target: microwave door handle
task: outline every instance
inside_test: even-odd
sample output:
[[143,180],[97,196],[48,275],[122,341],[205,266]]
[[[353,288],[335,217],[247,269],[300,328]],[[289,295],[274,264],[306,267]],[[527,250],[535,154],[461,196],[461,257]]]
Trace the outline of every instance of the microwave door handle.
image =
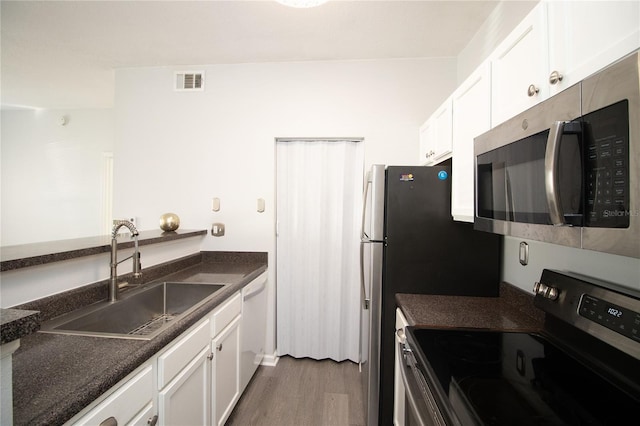
[[554,226],[561,226],[565,225],[564,215],[560,198],[559,189],[559,163],[560,143],[564,130],[565,122],[561,121],[557,121],[551,125],[546,147],[545,158],[545,187],[547,200],[551,222]]

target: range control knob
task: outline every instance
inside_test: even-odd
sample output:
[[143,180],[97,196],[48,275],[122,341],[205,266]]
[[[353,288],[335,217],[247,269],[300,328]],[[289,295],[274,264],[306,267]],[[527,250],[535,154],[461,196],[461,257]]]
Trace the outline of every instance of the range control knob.
[[556,300],[560,294],[558,289],[539,282],[535,282],[533,290],[536,294],[551,300]]

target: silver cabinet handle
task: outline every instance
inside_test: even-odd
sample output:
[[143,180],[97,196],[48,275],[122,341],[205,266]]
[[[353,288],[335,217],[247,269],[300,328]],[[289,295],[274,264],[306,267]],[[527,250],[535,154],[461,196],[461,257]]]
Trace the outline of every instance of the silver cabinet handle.
[[540,89],[533,84],[532,84],[528,87],[527,94],[530,97],[532,97],[538,94]]
[[156,415],[148,419],[147,424],[150,426],[155,426],[157,423],[158,419],[158,415]]
[[212,361],[214,357],[214,353],[212,351],[207,357],[207,359],[211,361],[211,359]]
[[557,71],[555,70],[550,74],[549,79],[549,83],[552,85],[554,85],[561,81],[562,81],[564,76]]
[[217,345],[216,348],[218,351],[222,351],[223,346],[221,343]]

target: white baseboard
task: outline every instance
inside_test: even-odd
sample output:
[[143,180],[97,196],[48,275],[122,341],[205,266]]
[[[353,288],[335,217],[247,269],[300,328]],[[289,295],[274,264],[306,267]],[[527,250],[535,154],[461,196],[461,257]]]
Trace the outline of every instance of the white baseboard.
[[274,354],[268,355],[270,354],[265,354],[262,360],[261,365],[265,366],[274,367],[276,366],[279,360],[279,355],[278,357],[277,352],[272,353]]

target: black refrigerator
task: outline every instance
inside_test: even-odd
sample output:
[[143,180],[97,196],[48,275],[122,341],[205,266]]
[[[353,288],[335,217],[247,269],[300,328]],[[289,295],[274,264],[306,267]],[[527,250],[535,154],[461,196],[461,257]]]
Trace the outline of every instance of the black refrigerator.
[[361,365],[368,425],[393,425],[393,413],[396,293],[478,296],[496,297],[499,291],[502,236],[473,230],[473,224],[454,221],[451,214],[451,168],[450,162],[437,166],[394,166],[374,165],[368,173],[365,185],[361,247],[362,285],[361,321]]

